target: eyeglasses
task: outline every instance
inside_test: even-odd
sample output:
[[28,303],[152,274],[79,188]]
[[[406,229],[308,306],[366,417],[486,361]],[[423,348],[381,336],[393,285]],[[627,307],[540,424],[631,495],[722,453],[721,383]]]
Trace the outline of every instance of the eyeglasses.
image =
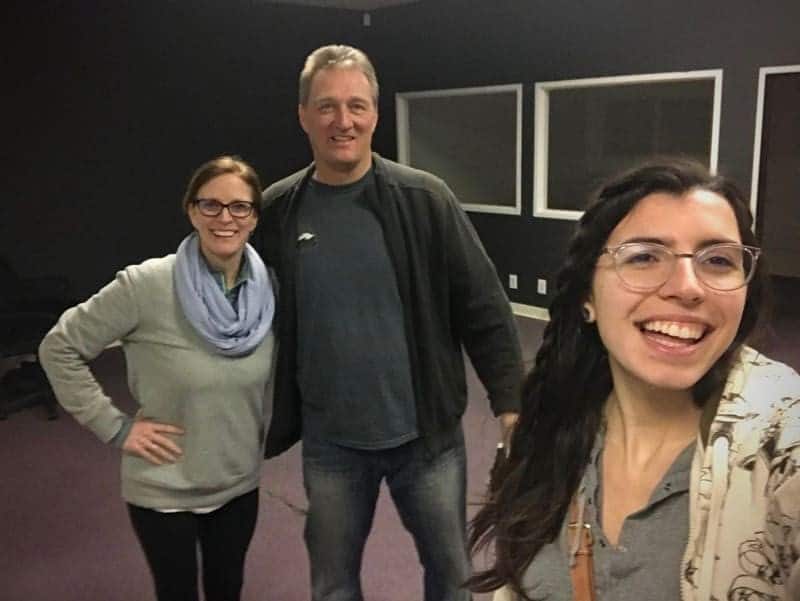
[[239,219],[247,218],[253,213],[254,207],[254,202],[239,201],[235,201],[225,204],[215,199],[207,198],[196,198],[193,202],[197,207],[201,214],[208,217],[217,217],[222,213],[223,209],[227,208],[231,217]]
[[604,248],[602,252],[611,256],[617,273],[625,286],[634,291],[652,291],[659,288],[668,281],[674,272],[678,258],[691,258],[695,276],[707,287],[717,291],[731,291],[745,286],[753,276],[761,249],[734,243],[720,243],[707,246],[693,253],[676,253],[662,244],[643,242],[634,242]]

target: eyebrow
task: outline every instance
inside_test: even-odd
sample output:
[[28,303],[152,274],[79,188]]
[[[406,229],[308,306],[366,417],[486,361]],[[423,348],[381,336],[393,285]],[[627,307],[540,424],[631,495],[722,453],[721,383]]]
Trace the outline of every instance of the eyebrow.
[[[640,243],[648,243],[659,244],[665,246],[671,246],[675,242],[671,239],[665,239],[654,237],[633,237],[623,241],[619,244]],[[701,241],[695,248],[702,248],[716,244],[726,243],[741,244],[741,241],[735,239],[725,238],[709,238]]]
[[362,102],[369,103],[371,99],[366,97],[358,96],[351,96],[342,100],[339,99],[332,96],[319,97],[321,98],[312,99],[312,103],[316,105],[321,104],[326,102],[341,103]]
[[222,202],[220,199],[213,197],[208,197],[204,196],[202,197],[197,197],[196,200],[199,201],[213,201],[227,206],[227,205],[239,202],[249,204],[254,204],[254,201],[250,201],[241,199],[234,199],[227,203]]

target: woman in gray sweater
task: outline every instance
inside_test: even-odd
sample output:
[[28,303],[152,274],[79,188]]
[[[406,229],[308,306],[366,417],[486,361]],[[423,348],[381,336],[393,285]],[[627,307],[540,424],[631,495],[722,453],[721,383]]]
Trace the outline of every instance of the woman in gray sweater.
[[[267,410],[265,392],[271,374],[274,343],[272,323],[275,305],[272,282],[263,263],[247,241],[257,222],[261,185],[252,167],[233,157],[219,157],[199,167],[190,182],[182,203],[195,231],[182,241],[176,253],[128,267],[90,299],[66,311],[39,347],[41,360],[60,404],[102,441],[122,449],[122,494],[154,578],[158,601],[198,599],[197,547],[202,559],[203,585],[206,601],[228,601],[240,599],[244,560],[255,526]],[[93,376],[87,364],[115,340],[121,341],[126,360],[129,389],[141,408],[131,417],[114,405]]]

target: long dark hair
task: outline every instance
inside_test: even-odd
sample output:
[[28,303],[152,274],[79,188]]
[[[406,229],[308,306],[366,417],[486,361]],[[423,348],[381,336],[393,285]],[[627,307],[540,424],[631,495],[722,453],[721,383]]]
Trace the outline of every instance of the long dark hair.
[[[542,344],[523,386],[521,415],[512,437],[509,460],[500,475],[499,486],[472,520],[470,531],[470,547],[473,553],[493,546],[494,561],[490,568],[475,574],[467,583],[474,592],[488,592],[507,584],[524,599],[530,599],[522,589],[524,571],[543,546],[557,538],[570,502],[579,485],[602,420],[603,407],[613,385],[607,355],[594,324],[585,323],[581,305],[589,297],[595,264],[612,230],[642,198],[658,191],[679,196],[693,189],[709,190],[725,198],[733,209],[743,245],[755,245],[752,218],[742,192],[727,178],[711,174],[703,165],[684,159],[667,159],[650,162],[614,178],[599,190],[583,215],[568,248],[565,263],[556,278],[556,287]],[[761,312],[766,277],[760,264],[748,287],[743,316],[732,345],[693,388],[693,399],[701,406],[722,386],[738,350],[753,330]]]

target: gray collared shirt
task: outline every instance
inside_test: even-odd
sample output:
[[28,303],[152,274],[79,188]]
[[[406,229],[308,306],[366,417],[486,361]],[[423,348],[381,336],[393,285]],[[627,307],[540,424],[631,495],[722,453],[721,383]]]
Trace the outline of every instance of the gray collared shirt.
[[[646,507],[629,515],[624,521],[617,546],[611,545],[602,530],[600,522],[602,493],[601,466],[603,438],[601,433],[596,443],[584,476],[584,481],[587,503],[584,519],[591,524],[594,537],[594,577],[598,601],[675,601],[680,599],[680,578],[681,562],[688,539],[690,474],[695,442],[681,452],[655,489]],[[560,539],[543,547],[526,571],[523,582],[532,598],[550,601],[572,601],[572,591],[564,532]]]

